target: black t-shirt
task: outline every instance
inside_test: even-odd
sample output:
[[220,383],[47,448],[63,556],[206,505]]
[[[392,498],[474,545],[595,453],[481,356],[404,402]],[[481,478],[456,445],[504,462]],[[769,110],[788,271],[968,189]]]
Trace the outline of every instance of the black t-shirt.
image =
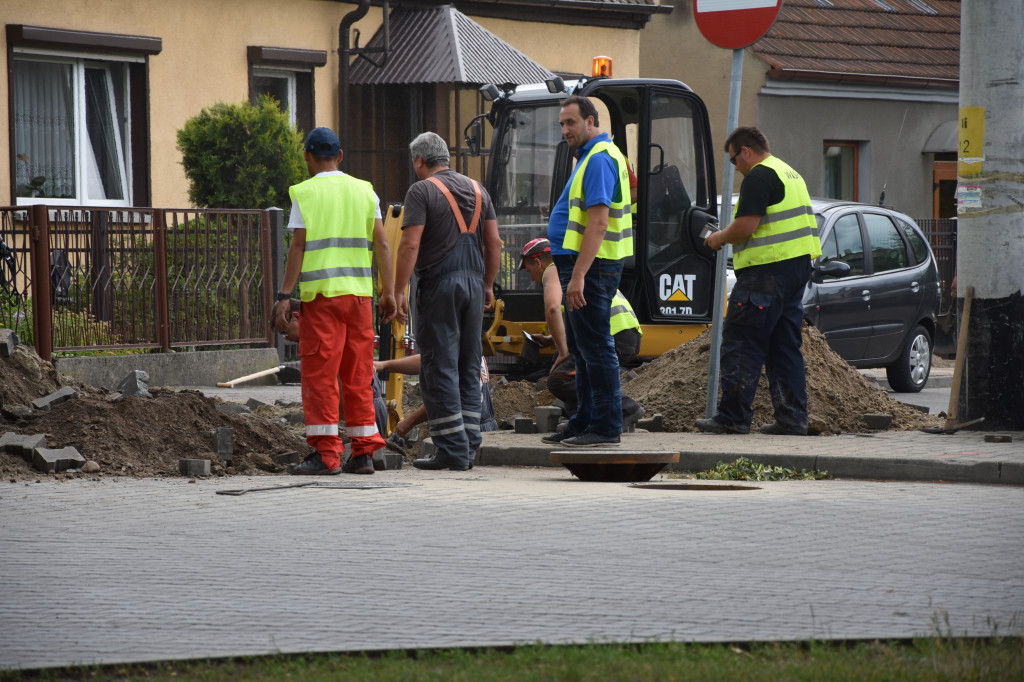
[[[442,261],[454,247],[460,235],[460,230],[450,205],[440,190],[430,180],[422,180],[413,184],[408,191],[404,203],[403,229],[411,225],[424,225],[415,270],[420,275]],[[464,220],[468,230],[471,223],[475,206],[475,197],[472,180],[450,169],[445,169],[433,175],[445,184],[462,210]],[[481,211],[476,230],[477,234],[482,234],[484,220],[494,220],[496,216],[490,197],[481,184]]]
[[748,216],[752,215],[763,216],[767,214],[767,207],[781,202],[785,196],[785,187],[775,171],[765,165],[757,165],[749,171],[742,181],[735,216]]

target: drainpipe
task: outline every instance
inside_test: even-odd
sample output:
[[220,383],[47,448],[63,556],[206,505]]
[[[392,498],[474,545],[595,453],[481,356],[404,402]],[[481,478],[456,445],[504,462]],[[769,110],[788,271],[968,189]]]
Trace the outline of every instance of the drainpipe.
[[[339,128],[338,132],[342,148],[347,154],[349,141],[348,119],[349,69],[350,56],[349,35],[351,26],[367,14],[370,6],[370,0],[360,0],[358,7],[343,17],[339,29],[339,86],[338,90],[339,104]],[[348,170],[348,160],[347,156],[342,159],[342,170]]]
[[[382,16],[383,46],[379,48],[358,48],[358,32],[355,47],[350,46],[349,36],[351,27],[368,13],[371,0],[360,0],[357,7],[343,17],[339,29],[339,128],[338,133],[342,148],[347,154],[349,145],[348,108],[350,84],[349,80],[350,58],[352,54],[365,56],[368,52],[382,52],[385,56],[379,63],[367,57],[378,69],[386,64],[389,51],[389,1],[384,0],[382,4]],[[348,157],[344,156],[342,162],[342,170],[348,170]]]

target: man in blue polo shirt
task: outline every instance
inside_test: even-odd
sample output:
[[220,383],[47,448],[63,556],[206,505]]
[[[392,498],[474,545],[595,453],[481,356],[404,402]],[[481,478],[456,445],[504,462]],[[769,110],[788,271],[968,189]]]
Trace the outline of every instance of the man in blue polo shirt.
[[563,136],[578,158],[573,173],[550,215],[548,233],[552,255],[563,291],[566,323],[566,342],[576,362],[577,411],[563,431],[543,437],[545,443],[580,447],[619,444],[622,424],[619,366],[610,327],[610,310],[620,279],[624,259],[633,253],[628,164],[621,152],[599,128],[599,116],[594,104],[585,97],[572,96],[562,101],[559,119]]

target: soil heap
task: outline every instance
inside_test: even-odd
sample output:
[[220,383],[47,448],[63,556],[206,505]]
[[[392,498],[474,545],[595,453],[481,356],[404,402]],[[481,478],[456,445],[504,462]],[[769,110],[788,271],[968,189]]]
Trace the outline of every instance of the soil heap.
[[[893,418],[890,430],[910,430],[939,424],[938,418],[921,412],[889,397],[885,391],[865,378],[832,350],[819,330],[805,324],[803,331],[803,351],[805,359],[811,432],[822,434],[835,434],[867,431],[862,415],[866,413],[890,413]],[[658,412],[663,415],[665,430],[671,432],[695,432],[694,420],[704,417],[710,352],[710,329],[699,336],[637,369],[637,377],[621,385],[623,393],[632,397],[645,408],[648,416]],[[495,410],[499,422],[520,413],[529,416],[527,393],[533,396],[533,405],[547,405],[553,402],[551,394],[527,382],[513,382],[503,386],[493,386]],[[767,380],[762,373],[754,403],[753,428],[774,421]]]
[[[155,388],[149,390],[154,398],[128,397],[117,399],[119,394],[85,385],[57,372],[51,363],[41,360],[32,348],[19,344],[9,358],[0,358],[0,434],[10,431],[24,435],[45,434],[48,448],[74,447],[88,460],[99,463],[101,475],[122,475],[135,477],[178,476],[178,459],[210,459],[213,473],[269,473],[283,471],[284,467],[274,463],[269,456],[294,450],[305,456],[311,449],[281,422],[250,413],[228,414],[216,409],[223,402],[196,391],[177,392]],[[47,395],[64,386],[73,386],[78,392],[78,398],[20,417],[15,407],[30,406],[33,400]],[[0,452],[0,480],[36,477],[40,475],[23,457]],[[234,429],[234,450],[230,468],[225,468],[212,446],[211,433],[220,426]]]

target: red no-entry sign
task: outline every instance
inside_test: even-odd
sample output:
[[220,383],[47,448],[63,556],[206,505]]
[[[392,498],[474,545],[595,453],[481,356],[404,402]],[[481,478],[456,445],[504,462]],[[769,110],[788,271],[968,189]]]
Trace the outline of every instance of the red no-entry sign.
[[754,43],[770,29],[782,7],[783,0],[694,0],[694,14],[697,25],[702,34],[715,45],[727,49],[738,49],[746,47]]

